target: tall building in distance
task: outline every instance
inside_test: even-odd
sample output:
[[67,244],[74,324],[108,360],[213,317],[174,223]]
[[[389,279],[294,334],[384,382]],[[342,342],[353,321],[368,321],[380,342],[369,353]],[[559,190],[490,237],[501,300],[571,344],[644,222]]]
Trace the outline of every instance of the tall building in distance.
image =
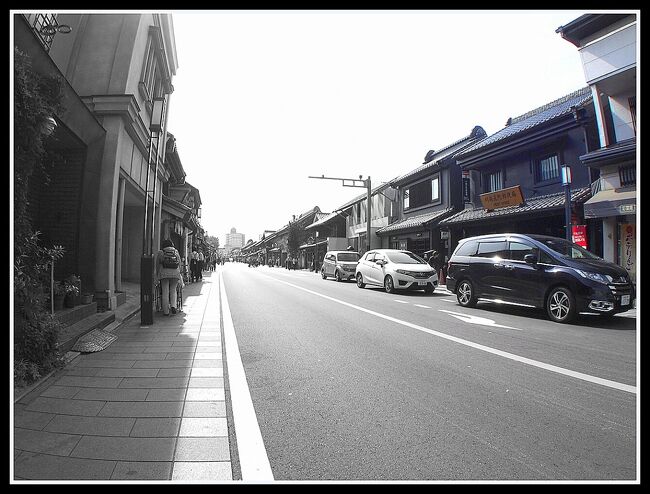
[[242,233],[237,233],[236,228],[232,227],[230,231],[231,232],[226,234],[226,239],[225,246],[226,252],[229,252],[236,248],[240,248],[244,246],[245,242],[245,235]]

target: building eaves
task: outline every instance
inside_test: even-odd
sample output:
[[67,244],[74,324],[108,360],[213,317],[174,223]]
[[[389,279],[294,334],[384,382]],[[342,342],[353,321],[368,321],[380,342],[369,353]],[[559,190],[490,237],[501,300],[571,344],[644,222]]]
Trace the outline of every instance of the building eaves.
[[479,126],[475,126],[470,134],[454,142],[435,152],[428,153],[423,164],[417,168],[389,182],[391,186],[403,185],[413,178],[441,163],[444,159],[449,158],[461,152],[468,147],[476,143],[487,136],[485,130]]
[[317,214],[314,222],[309,225],[305,227],[306,230],[318,227],[318,226],[322,226],[328,223],[336,218],[339,214],[337,211],[329,213],[319,213]]
[[[565,205],[565,192],[560,192],[526,199],[525,203],[519,206],[513,206],[489,211],[482,208],[470,209],[466,209],[440,221],[440,225],[444,226],[463,223],[469,223],[488,220],[496,218],[503,218],[511,216],[518,216],[548,210],[562,209]],[[591,195],[591,187],[585,187],[577,189],[571,191],[571,201],[575,203],[584,203]]]
[[583,107],[592,101],[591,89],[587,86],[554,101],[546,104],[517,117],[509,119],[506,127],[466,148],[455,156],[461,161],[475,153],[480,152],[491,146],[503,143],[537,127],[540,125],[570,114],[577,108]]
[[562,38],[568,41],[577,47],[581,47],[581,41],[588,37],[617,22],[630,15],[630,13],[618,14],[609,14],[585,14],[566,24],[557,28],[555,32],[560,34]]
[[454,211],[454,207],[446,209],[430,212],[400,220],[380,229],[375,233],[378,235],[383,235],[392,234],[417,228],[425,227],[429,224],[439,220],[450,214]]
[[[342,211],[367,198],[367,193],[365,193],[355,197],[355,198],[349,201],[335,209],[335,211]],[[387,182],[383,183],[371,189],[371,196],[372,196],[390,187],[390,184],[394,179]]]

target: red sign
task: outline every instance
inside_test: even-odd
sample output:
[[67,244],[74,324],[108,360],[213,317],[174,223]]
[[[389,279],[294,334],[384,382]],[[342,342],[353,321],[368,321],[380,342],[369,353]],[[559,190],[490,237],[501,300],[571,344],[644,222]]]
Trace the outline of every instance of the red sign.
[[587,232],[586,225],[572,225],[572,241],[577,244],[586,249],[588,249]]

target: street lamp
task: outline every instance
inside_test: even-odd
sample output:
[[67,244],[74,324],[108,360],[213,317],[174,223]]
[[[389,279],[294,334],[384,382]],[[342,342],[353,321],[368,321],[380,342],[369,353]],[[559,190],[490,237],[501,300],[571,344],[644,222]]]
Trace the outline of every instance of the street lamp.
[[566,229],[565,233],[567,241],[572,241],[571,220],[571,183],[572,179],[571,174],[571,169],[569,165],[563,165],[561,168],[561,172],[562,184],[565,188],[565,219]]
[[[144,199],[144,210],[143,241],[140,276],[141,321],[141,325],[148,325],[153,324],[153,317],[154,309],[153,300],[154,288],[153,284],[154,270],[153,239],[154,232],[156,189],[160,151],[160,141],[161,135],[164,131],[165,97],[155,98],[152,103],[150,123],[149,127],[150,133],[147,171],[145,184]],[[149,186],[152,164],[154,164],[153,171],[153,190],[149,191]],[[150,191],[152,195],[151,215],[149,213],[149,195]],[[151,163],[154,158],[155,163]]]

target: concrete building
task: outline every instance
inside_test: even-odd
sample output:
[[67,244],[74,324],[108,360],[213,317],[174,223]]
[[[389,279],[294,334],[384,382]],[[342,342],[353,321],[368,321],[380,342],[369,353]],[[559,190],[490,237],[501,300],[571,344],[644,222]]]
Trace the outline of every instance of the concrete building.
[[624,267],[629,273],[632,280],[636,281],[637,261],[636,246],[637,242],[636,219],[637,200],[636,189],[637,150],[636,145],[636,100],[637,90],[636,77],[637,35],[639,29],[636,13],[618,13],[614,14],[586,14],[556,30],[564,39],[577,46],[586,80],[592,92],[599,134],[599,148],[580,156],[582,163],[597,172],[598,177],[592,184],[593,196],[584,205],[584,217],[598,220],[602,225],[603,257]]
[[236,228],[232,227],[230,231],[231,232],[226,234],[226,238],[225,247],[228,252],[235,248],[240,248],[244,247],[245,243],[245,235],[236,231]]
[[[64,112],[53,116],[57,123],[53,142],[62,158],[52,174],[59,180],[65,176],[69,187],[63,196],[69,205],[56,203],[56,194],[64,190],[63,184],[51,186],[41,194],[35,226],[47,230],[46,240],[52,243],[65,242],[67,256],[57,267],[57,277],[64,277],[71,272],[81,275],[84,290],[93,291],[107,308],[116,307],[122,280],[139,281],[140,260],[143,253],[145,196],[154,210],[153,250],[160,245],[160,228],[163,185],[165,180],[166,116],[170,96],[173,91],[172,80],[178,66],[171,14],[150,13],[124,14],[30,14],[14,14],[14,45],[32,58],[34,70],[59,76],[64,82]],[[160,109],[160,119],[153,116]]]

